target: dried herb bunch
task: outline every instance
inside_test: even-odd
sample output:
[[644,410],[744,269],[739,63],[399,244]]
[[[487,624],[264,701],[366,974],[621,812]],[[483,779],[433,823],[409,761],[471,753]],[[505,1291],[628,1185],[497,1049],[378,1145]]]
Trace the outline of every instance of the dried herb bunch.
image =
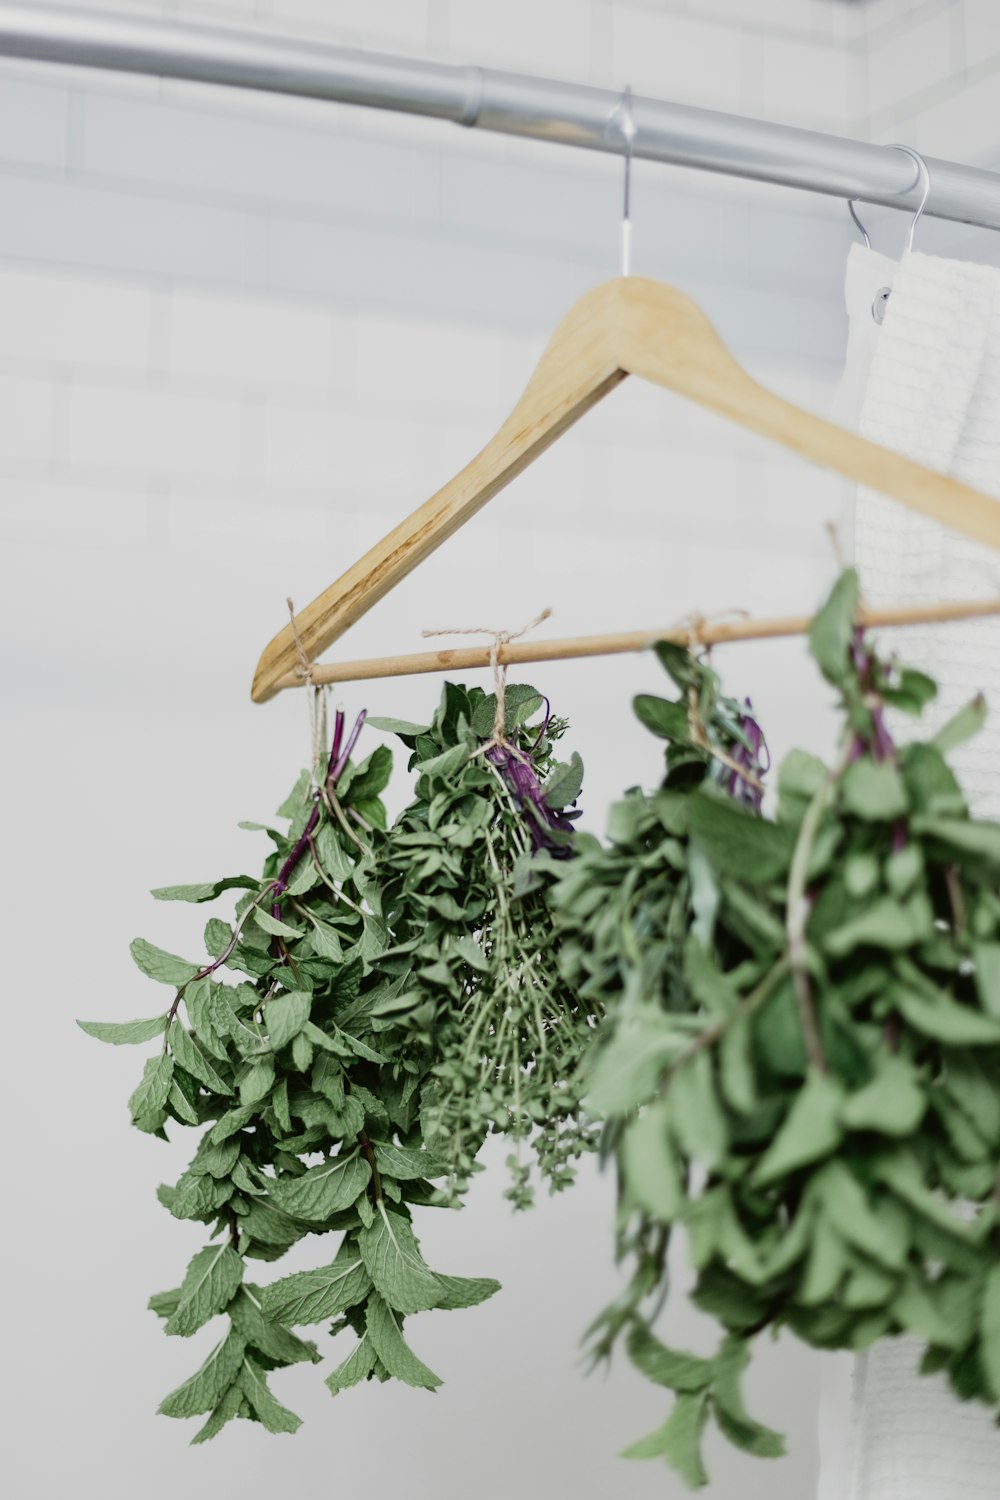
[[[189,1337],[221,1313],[228,1327],[195,1374],[165,1399],[159,1410],[176,1418],[208,1414],[194,1441],[210,1439],[234,1416],[259,1421],[272,1432],[294,1432],[300,1421],[270,1392],[270,1371],[321,1355],[291,1329],[323,1322],[356,1334],[354,1348],[326,1380],[332,1394],[373,1376],[433,1390],[440,1382],[403,1340],[404,1319],[421,1310],[470,1307],[498,1290],[496,1281],[436,1274],[424,1263],[411,1223],[415,1206],[456,1202],[455,1183],[467,1177],[487,1127],[508,1130],[519,1143],[539,1123],[538,1159],[553,1187],[570,1180],[569,1158],[586,1140],[561,1077],[585,1047],[564,990],[543,971],[539,957],[548,864],[569,853],[571,818],[562,811],[579,791],[581,767],[556,767],[551,748],[566,726],[548,716],[530,735],[522,726],[543,700],[531,690],[510,689],[507,758],[479,756],[478,722],[492,710],[484,694],[448,686],[434,725],[416,732],[417,799],[389,832],[380,795],[391,776],[392,752],[381,746],[359,765],[350,760],[365,717],[348,734],[338,712],[329,756],[319,775],[303,773],[279,814],[290,826],[265,829],[273,844],[261,874],[157,890],[158,899],[202,903],[241,889],[233,924],[212,917],[204,932],[209,962],[189,963],[139,938],[131,949],[141,971],[175,990],[170,1005],[148,1021],[80,1024],[91,1035],[116,1045],[162,1039],[129,1103],[136,1127],[165,1139],[167,1123],[201,1130],[191,1165],[159,1198],[175,1217],[209,1225],[209,1243],[193,1257],[181,1287],[151,1299],[169,1334]],[[331,1262],[262,1287],[247,1280],[247,1260],[275,1261],[303,1236],[342,1233]],[[518,1166],[517,1202],[531,1196]],[[484,1018],[470,1029],[470,1005]]]
[[597,1012],[581,1004],[553,961],[557,947],[547,892],[574,848],[573,807],[581,791],[583,768],[578,754],[560,763],[553,753],[566,728],[535,690],[524,685],[507,688],[503,742],[495,743],[496,695],[446,684],[438,711],[429,727],[375,720],[411,748],[410,768],[417,774],[416,797],[390,832],[379,857],[385,909],[394,945],[379,961],[379,971],[396,980],[391,1022],[407,1054],[431,1065],[421,1098],[421,1128],[429,1146],[450,1163],[452,1195],[464,1190],[487,1131],[499,1131],[512,1139],[510,1200],[524,1208],[532,1199],[531,1170],[523,1148],[529,1140],[541,1175],[555,1191],[573,1182],[573,1159],[593,1143],[593,1129],[582,1116],[579,1092],[580,1063],[592,1037]]
[[[589,1100],[606,1118],[606,1149],[616,1160],[620,1189],[618,1253],[630,1261],[632,1281],[591,1330],[596,1355],[607,1355],[620,1336],[639,1370],[676,1394],[666,1422],[626,1452],[631,1457],[663,1457],[694,1487],[707,1483],[699,1443],[709,1417],[737,1445],[764,1457],[782,1452],[782,1438],[749,1417],[739,1382],[757,1332],[785,1327],[819,1348],[862,1349],[881,1336],[906,1333],[925,1341],[924,1370],[945,1370],[958,1396],[1000,1402],[1000,1107],[994,1083],[1000,1055],[1000,827],[972,819],[946,754],[982,723],[983,703],[974,703],[931,740],[896,746],[886,724],[886,706],[918,715],[935,688],[926,676],[883,660],[853,626],[858,581],[847,572],[813,626],[812,652],[841,703],[844,732],[834,766],[795,751],[781,765],[775,821],[739,804],[716,770],[644,798],[631,793],[615,811],[610,849],[584,848],[553,897],[572,936],[573,980],[604,998],[610,1013],[590,1070]],[[722,1324],[723,1341],[713,1358],[669,1348],[652,1332],[665,1282],[665,1244],[675,1225],[685,1228],[697,1277],[693,1301]],[[690,764],[693,738],[680,710],[661,715],[669,766]]]

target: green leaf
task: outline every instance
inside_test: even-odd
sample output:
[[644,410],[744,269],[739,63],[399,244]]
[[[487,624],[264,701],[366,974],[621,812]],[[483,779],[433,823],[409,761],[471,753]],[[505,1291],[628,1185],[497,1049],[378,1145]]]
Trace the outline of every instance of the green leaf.
[[343,948],[340,937],[334,928],[323,922],[314,922],[311,927],[309,938],[311,944],[316,953],[320,956],[336,963],[343,962]]
[[221,1095],[232,1095],[235,1091],[219,1074],[202,1051],[197,1042],[187,1031],[179,1020],[175,1018],[169,1033],[169,1043],[177,1063],[187,1072],[211,1091]]
[[180,1086],[178,1080],[182,1075],[176,1071],[168,1095],[168,1107],[182,1121],[190,1125],[198,1125],[200,1121],[198,1113],[194,1106]]
[[227,1111],[216,1123],[210,1133],[209,1138],[213,1144],[220,1144],[235,1135],[247,1125],[254,1116],[256,1112],[253,1106],[239,1106]]
[[388,785],[391,779],[393,761],[392,752],[387,745],[379,745],[358,767],[350,777],[344,788],[344,795],[356,806],[377,797]]
[[844,1125],[850,1130],[872,1130],[891,1136],[908,1136],[917,1130],[926,1108],[926,1099],[915,1070],[904,1058],[890,1056],[882,1060],[875,1075],[869,1083],[846,1099],[841,1116]]
[[685,1352],[669,1349],[661,1343],[643,1326],[637,1324],[629,1334],[627,1344],[629,1358],[648,1380],[677,1392],[695,1392],[703,1390],[712,1383],[714,1372],[713,1361]]
[[973,943],[972,950],[975,966],[975,977],[977,994],[982,1007],[992,1018],[1000,1019],[1000,943],[994,942]]
[[829,1076],[811,1068],[802,1087],[796,1095],[775,1139],[764,1153],[750,1180],[762,1187],[828,1155],[838,1147],[843,1134],[840,1118],[844,1098],[842,1087]]
[[725,1155],[728,1143],[728,1130],[725,1115],[716,1093],[714,1072],[708,1050],[702,1050],[677,1067],[670,1076],[668,1098],[674,1134],[687,1154],[711,1167],[718,1166]]
[[718,872],[757,888],[787,874],[793,847],[792,831],[785,825],[772,823],[744,809],[733,801],[706,787],[691,795],[689,813],[690,835],[702,848]]
[[376,729],[403,737],[412,738],[427,733],[428,727],[414,724],[408,721],[384,716],[369,716],[366,720],[366,727]]
[[238,1331],[231,1327],[226,1337],[218,1343],[196,1373],[163,1400],[158,1408],[158,1413],[175,1418],[185,1418],[213,1410],[220,1402],[239,1372],[245,1350],[244,1340]]
[[377,1357],[370,1338],[366,1332],[348,1358],[327,1377],[325,1383],[333,1396],[357,1384],[372,1374]]
[[954,1046],[1000,1045],[1000,1019],[951,1000],[942,992],[935,998],[915,992],[899,984],[893,991],[893,1002],[911,1027],[925,1035]]
[[116,1045],[142,1043],[162,1034],[165,1026],[166,1013],[149,1019],[117,1023],[88,1022],[78,1020],[77,1025],[87,1034],[99,1040]]
[[130,944],[130,951],[134,961],[141,971],[152,979],[178,987],[184,985],[199,972],[199,966],[164,951],[141,938],[137,938]]
[[276,1051],[292,1040],[302,1029],[309,1017],[313,997],[308,991],[297,990],[284,993],[264,1003],[264,1019],[270,1045]]
[[191,1261],[181,1287],[181,1295],[176,1309],[165,1325],[166,1333],[189,1337],[226,1307],[242,1281],[243,1269],[242,1259],[228,1243],[207,1247],[196,1254]]
[[263,1310],[267,1316],[292,1325],[314,1324],[335,1316],[362,1301],[370,1290],[372,1283],[356,1246],[351,1240],[345,1240],[332,1264],[326,1267],[291,1274],[265,1288],[262,1297]]
[[1000,864],[1000,824],[961,819],[920,815],[912,820],[913,831],[925,836],[936,839],[963,853],[985,860],[994,865]]
[[281,1365],[289,1365],[302,1362],[320,1363],[322,1358],[314,1343],[299,1339],[278,1321],[266,1315],[263,1309],[261,1288],[243,1284],[229,1308],[229,1315],[234,1325],[241,1333],[247,1344],[269,1359]]
[[434,1390],[443,1382],[420,1361],[404,1341],[396,1313],[377,1292],[372,1292],[367,1305],[366,1329],[375,1353],[389,1374],[413,1387]]
[[[308,802],[310,797],[311,779],[308,770],[303,770],[299,775],[293,788],[289,795],[277,810],[277,816],[289,819],[294,819]],[[258,829],[264,825],[251,825]]]
[[[543,696],[527,684],[513,684],[507,686],[505,696],[505,729],[507,734],[512,734],[517,727],[526,723],[544,702]],[[486,694],[473,711],[472,726],[474,734],[480,739],[487,739],[492,735],[497,706],[495,694]]]
[[377,1163],[381,1173],[400,1181],[439,1177],[447,1173],[448,1165],[427,1150],[402,1146],[391,1143],[375,1142],[374,1147]]
[[1000,1400],[1000,1266],[993,1265],[988,1273],[982,1296],[979,1353],[989,1391],[994,1400]]
[[164,1108],[169,1094],[173,1076],[174,1062],[172,1057],[162,1053],[146,1061],[142,1079],[130,1098],[128,1106],[134,1121],[155,1114]]
[[939,729],[930,742],[942,755],[947,755],[978,733],[983,726],[987,716],[986,700],[982,694],[978,694]]
[[324,871],[331,880],[342,883],[352,877],[354,866],[341,845],[337,831],[331,823],[324,821],[320,825],[315,842],[320,863]]
[[733,1018],[727,1026],[719,1042],[719,1078],[721,1091],[728,1105],[740,1114],[750,1115],[757,1104],[757,1094],[750,1018],[744,1014]]
[[684,978],[694,1000],[715,1017],[729,1016],[738,1006],[738,996],[730,980],[716,966],[702,942],[694,937],[689,937],[684,947],[683,964]]
[[866,757],[854,761],[844,773],[840,785],[841,802],[845,811],[863,820],[881,822],[895,821],[906,815],[909,805],[904,782],[897,768],[889,761],[875,762]]
[[583,763],[579,754],[574,751],[568,764],[556,764],[542,787],[542,794],[549,807],[560,810],[576,801],[582,790],[584,771]]
[[464,1309],[480,1304],[501,1289],[501,1283],[491,1278],[477,1278],[452,1276],[435,1273],[441,1292],[435,1307],[441,1310],[451,1310]]
[[891,1270],[900,1270],[905,1265],[910,1246],[910,1236],[905,1212],[881,1191],[873,1205],[852,1171],[842,1162],[834,1160],[827,1164],[814,1178],[815,1189],[822,1203],[827,1220],[837,1226],[839,1232],[846,1241],[879,1264]]
[[825,678],[837,687],[847,679],[850,668],[849,654],[854,632],[859,593],[858,575],[854,569],[846,569],[839,577],[826,603],[812,621],[808,634],[810,650]]
[[301,1419],[278,1402],[267,1386],[263,1369],[248,1356],[244,1356],[240,1378],[240,1386],[250,1406],[266,1430],[272,1433],[295,1433],[301,1424]]
[[258,1104],[267,1096],[273,1086],[275,1078],[275,1066],[273,1057],[268,1056],[244,1063],[238,1077],[239,1096],[242,1105],[247,1106]]
[[217,1407],[213,1411],[208,1420],[191,1440],[192,1445],[203,1443],[216,1436],[228,1422],[238,1416],[244,1399],[242,1390],[237,1380],[225,1393]]
[[236,888],[256,891],[259,887],[259,882],[250,877],[241,875],[207,883],[167,886],[154,889],[151,893],[154,898],[161,901],[178,901],[192,903],[204,903],[215,899],[223,892]]
[[633,711],[643,726],[655,735],[675,743],[688,744],[691,738],[689,707],[685,702],[666,700],[657,696],[646,694],[638,694],[632,700]]
[[337,1156],[309,1169],[300,1177],[283,1179],[274,1183],[270,1190],[270,1196],[283,1211],[294,1217],[316,1222],[323,1221],[351,1206],[368,1185],[371,1175],[370,1166],[354,1149],[347,1154]]
[[824,950],[835,958],[844,958],[860,947],[869,946],[897,953],[931,938],[933,931],[933,912],[923,892],[919,892],[905,903],[888,896],[873,900],[865,910],[825,935],[822,940]]
[[361,1254],[375,1287],[393,1309],[406,1313],[435,1307],[441,1295],[440,1283],[423,1260],[409,1221],[399,1214],[386,1209],[384,1202],[379,1201],[373,1223],[359,1232],[358,1239]]
[[670,1109],[666,1100],[658,1099],[644,1109],[626,1127],[620,1146],[620,1165],[626,1202],[643,1210],[660,1223],[672,1223],[683,1208],[684,1196],[680,1172],[670,1136]]
[[657,1087],[665,1068],[686,1047],[688,1039],[674,1031],[659,1011],[651,1010],[616,1028],[609,1043],[599,1051],[592,1065],[586,1093],[588,1105],[596,1115],[616,1115],[627,1111],[646,1101]]
[[732,1335],[724,1341],[714,1362],[714,1374],[712,1393],[715,1416],[724,1435],[738,1447],[756,1456],[774,1458],[783,1456],[786,1450],[784,1438],[778,1433],[757,1422],[747,1411],[742,1396],[741,1379],[749,1361],[750,1349],[748,1339]]
[[663,1457],[691,1489],[704,1487],[709,1482],[701,1457],[700,1444],[708,1416],[708,1397],[705,1391],[679,1395],[668,1419],[661,1427],[623,1451],[621,1456],[627,1458],[644,1458]]
[[301,930],[268,913],[259,906],[254,911],[253,921],[261,930],[270,935],[279,936],[297,940],[303,935]]

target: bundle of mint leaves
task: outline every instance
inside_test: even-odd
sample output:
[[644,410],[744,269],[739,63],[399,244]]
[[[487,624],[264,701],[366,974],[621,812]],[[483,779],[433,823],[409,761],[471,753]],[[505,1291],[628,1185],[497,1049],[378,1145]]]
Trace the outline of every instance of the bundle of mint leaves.
[[[760,743],[704,665],[663,646],[659,656],[682,692],[676,701],[638,702],[640,715],[668,742],[665,785],[649,797],[633,790],[613,811],[607,848],[587,839],[552,896],[562,921],[561,963],[569,983],[608,1017],[588,1065],[588,1102],[605,1121],[603,1151],[616,1162],[619,1190],[617,1253],[632,1269],[625,1291],[590,1328],[595,1358],[606,1357],[620,1339],[640,1372],[675,1395],[664,1424],[626,1450],[626,1457],[666,1459],[693,1488],[708,1482],[699,1445],[709,1419],[736,1445],[763,1457],[782,1453],[782,1438],[749,1415],[739,1386],[755,1335],[785,1328],[819,1348],[861,1350],[880,1337],[909,1333],[924,1342],[923,1370],[945,1372],[957,1396],[997,1405],[1000,1395],[1000,827],[973,819],[946,756],[982,724],[983,703],[976,700],[931,739],[895,744],[886,710],[919,714],[936,690],[924,674],[881,660],[856,627],[857,578],[846,572],[811,629],[813,657],[839,697],[844,731],[833,767],[799,751],[788,754],[779,771],[777,817],[764,818],[755,800]],[[722,1326],[722,1342],[711,1358],[668,1346],[652,1329],[666,1293],[666,1243],[682,1226],[696,1275],[693,1302]]]
[[[328,759],[317,775],[304,772],[279,812],[290,826],[265,829],[273,845],[261,874],[154,891],[159,899],[203,903],[240,890],[234,923],[212,917],[204,933],[209,962],[188,962],[138,938],[131,953],[143,973],[175,990],[170,1005],[146,1021],[79,1024],[89,1035],[114,1044],[161,1040],[128,1104],[134,1125],[166,1140],[168,1123],[200,1132],[189,1167],[158,1195],[172,1216],[208,1225],[208,1243],[192,1258],[180,1287],[150,1299],[168,1334],[187,1338],[221,1315],[225,1330],[197,1371],[159,1406],[168,1417],[206,1416],[193,1442],[207,1441],[234,1417],[256,1421],[272,1432],[295,1432],[300,1421],[269,1388],[272,1371],[322,1356],[291,1329],[321,1323],[356,1336],[351,1350],[326,1379],[332,1394],[373,1377],[432,1390],[441,1382],[404,1339],[404,1321],[421,1310],[469,1308],[499,1290],[496,1280],[432,1272],[420,1253],[412,1218],[419,1206],[458,1204],[488,1131],[507,1134],[513,1142],[511,1195],[517,1207],[531,1202],[530,1170],[520,1153],[530,1134],[541,1173],[555,1190],[573,1180],[572,1159],[592,1144],[573,1085],[596,1020],[543,962],[555,942],[545,892],[572,849],[574,804],[583,782],[579,756],[560,764],[553,752],[566,727],[531,688],[508,688],[500,743],[495,696],[449,684],[430,726],[388,723],[411,749],[415,798],[390,830],[380,796],[391,775],[391,752],[382,745],[357,765],[351,759],[365,715],[349,733],[338,711]],[[248,1261],[275,1261],[305,1236],[341,1233],[332,1261],[261,1286],[248,1279]]]

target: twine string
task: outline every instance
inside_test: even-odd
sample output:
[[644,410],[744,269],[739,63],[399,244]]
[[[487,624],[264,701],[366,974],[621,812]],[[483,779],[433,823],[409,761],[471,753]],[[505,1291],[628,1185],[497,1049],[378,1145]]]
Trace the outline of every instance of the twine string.
[[[692,679],[687,690],[688,726],[691,742],[718,761],[758,793],[763,793],[763,786],[759,779],[721,748],[712,743],[702,720],[699,707],[697,687]],[[731,608],[707,617],[694,610],[677,622],[676,630],[687,632],[687,649],[692,658],[699,649],[706,656],[710,655],[711,646],[703,640],[706,626],[732,618],[749,618],[749,612],[743,609]]]
[[516,631],[481,626],[464,628],[424,629],[421,634],[426,638],[443,635],[489,634],[492,638],[489,650],[490,665],[493,676],[496,704],[492,736],[476,753],[483,754],[496,746],[520,756],[520,751],[506,738],[506,705],[507,663],[500,661],[500,652],[512,641],[531,631],[551,615],[551,609],[545,608],[540,614]]
[[326,760],[328,686],[313,682],[313,666],[306,654],[299,632],[292,597],[287,597],[286,602],[290,617],[290,622],[299,662],[295,670],[306,688],[310,730],[312,790],[316,789],[321,778],[321,768]]

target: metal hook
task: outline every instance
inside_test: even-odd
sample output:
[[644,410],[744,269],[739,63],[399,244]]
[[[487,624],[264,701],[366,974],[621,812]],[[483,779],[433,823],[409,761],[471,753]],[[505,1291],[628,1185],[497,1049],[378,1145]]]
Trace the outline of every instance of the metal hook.
[[895,144],[892,148],[903,152],[911,158],[917,167],[918,175],[915,185],[922,185],[923,190],[920,201],[910,225],[906,249],[908,253],[913,249],[914,239],[917,226],[926,206],[930,191],[930,174],[925,160],[920,153],[905,145]]
[[847,201],[850,215],[854,223],[862,235],[866,248],[871,249],[871,242],[869,234],[857,213],[854,205],[857,200],[851,199]]
[[617,121],[625,142],[622,235],[621,273],[624,278],[630,276],[631,258],[631,176],[633,153],[633,142],[637,132],[632,111],[632,86],[626,86],[611,118]]
[[[911,158],[917,167],[918,175],[915,185],[922,184],[923,189],[920,201],[910,225],[906,247],[906,253],[912,251],[917,226],[926,206],[930,190],[930,174],[925,159],[915,149],[899,144],[894,144],[892,148],[903,152]],[[883,322],[891,291],[890,287],[882,287],[876,294],[872,307],[873,320],[879,325]],[[870,237],[854,206],[856,200],[852,199],[847,201],[849,212],[853,221],[862,234],[866,248],[871,248]]]

